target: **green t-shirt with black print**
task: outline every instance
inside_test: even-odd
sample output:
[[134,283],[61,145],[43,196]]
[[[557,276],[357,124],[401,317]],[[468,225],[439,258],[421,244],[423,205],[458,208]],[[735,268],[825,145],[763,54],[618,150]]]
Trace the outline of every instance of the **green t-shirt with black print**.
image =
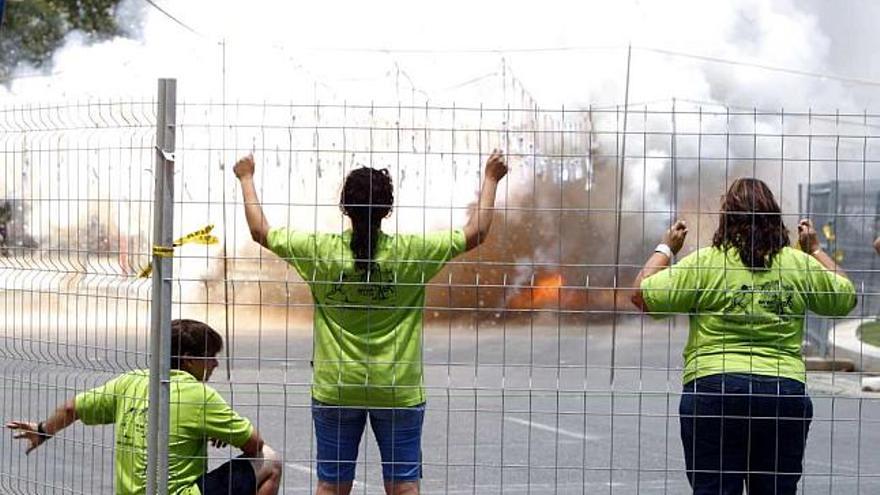
[[[198,477],[206,473],[207,463],[207,440],[214,438],[237,447],[244,445],[253,433],[253,425],[234,411],[214,389],[182,370],[170,370],[170,406],[168,447],[169,459],[168,493],[174,495],[200,495],[200,489],[194,484]],[[75,409],[79,420],[88,425],[115,423],[115,494],[120,495],[136,495],[145,493],[146,489],[149,374],[148,370],[137,370],[120,375],[101,386],[78,394],[75,398]]]
[[335,405],[377,407],[407,407],[425,402],[422,359],[422,331],[425,284],[441,270],[445,263],[465,251],[465,235],[460,230],[420,234],[387,235],[380,232],[376,242],[372,270],[356,270],[350,246],[351,231],[335,234],[300,232],[286,228],[272,228],[268,235],[268,248],[290,263],[309,285],[314,301],[314,343],[312,396],[318,401]]
[[814,258],[799,250],[787,247],[775,256],[771,268],[763,270],[750,270],[742,262],[737,251],[708,247],[690,254],[673,266],[644,279],[641,284],[642,295],[650,314],[660,317],[675,313],[688,314],[690,324],[689,337],[683,353],[684,361],[683,382],[687,383],[697,378],[720,373],[746,373],[785,377],[805,382],[805,368],[801,350],[805,314],[807,310],[826,316],[844,316],[852,310],[856,303],[855,289],[851,281],[826,269]]

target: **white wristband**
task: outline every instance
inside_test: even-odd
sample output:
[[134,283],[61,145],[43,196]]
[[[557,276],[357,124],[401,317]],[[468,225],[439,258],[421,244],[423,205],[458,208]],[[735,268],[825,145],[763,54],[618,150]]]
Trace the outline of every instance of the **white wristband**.
[[659,243],[656,247],[654,251],[665,255],[671,260],[674,257],[672,249],[665,243]]

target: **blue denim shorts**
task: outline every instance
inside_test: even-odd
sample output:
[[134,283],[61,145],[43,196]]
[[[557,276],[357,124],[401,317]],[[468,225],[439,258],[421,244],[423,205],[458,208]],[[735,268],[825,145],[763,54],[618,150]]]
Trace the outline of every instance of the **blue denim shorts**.
[[384,481],[418,481],[422,476],[421,437],[426,404],[400,408],[359,408],[326,404],[312,399],[312,415],[317,443],[317,466],[318,478],[322,481],[333,483],[349,482],[354,480],[359,446],[368,417],[378,444],[382,463]]

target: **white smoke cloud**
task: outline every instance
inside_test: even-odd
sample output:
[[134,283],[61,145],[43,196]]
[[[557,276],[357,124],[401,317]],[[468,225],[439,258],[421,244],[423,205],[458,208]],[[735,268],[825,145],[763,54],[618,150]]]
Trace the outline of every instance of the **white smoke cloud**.
[[[305,131],[294,137],[284,126],[334,123],[350,126],[426,124],[415,110],[373,113],[367,108],[316,113],[314,109],[267,109],[260,103],[344,103],[355,105],[437,105],[487,107],[595,108],[623,103],[626,72],[626,46],[633,44],[629,101],[669,108],[674,97],[678,108],[694,112],[678,116],[676,152],[682,175],[723,171],[751,172],[791,186],[804,178],[804,170],[790,163],[784,170],[767,157],[814,158],[808,177],[823,181],[841,170],[827,166],[835,151],[858,161],[863,149],[857,139],[841,144],[793,137],[785,144],[778,142],[782,130],[793,136],[847,131],[859,136],[866,128],[829,118],[795,117],[783,123],[777,116],[724,115],[728,108],[784,109],[803,112],[860,111],[873,101],[870,93],[839,82],[665,54],[656,49],[818,72],[849,66],[829,58],[841,55],[817,14],[827,8],[788,0],[770,2],[755,0],[652,2],[517,2],[457,0],[426,5],[422,2],[298,2],[210,0],[159,3],[198,34],[189,31],[140,0],[125,0],[119,10],[120,23],[135,36],[86,45],[82,36],[73,32],[52,59],[51,76],[16,79],[0,91],[0,105],[13,106],[34,103],[154,98],[157,77],[177,77],[180,101],[230,104],[225,113],[193,108],[180,118],[235,124],[237,129],[193,130],[182,138],[185,146],[209,151],[183,153],[182,190],[192,196],[178,224],[198,226],[217,216],[221,192],[233,198],[236,190],[228,169],[238,155],[257,148],[265,202],[299,204],[294,215],[285,205],[272,208],[279,219],[303,226],[338,226],[339,216],[335,203],[343,168],[370,164],[390,167],[399,187],[399,203],[392,225],[439,227],[463,222],[465,205],[475,198],[481,154],[509,142],[480,140],[479,128],[512,128],[505,115],[470,111],[432,113],[430,127],[456,126],[477,130],[461,133],[453,149],[444,136],[422,137],[415,129],[403,133],[403,146],[417,154],[443,146],[459,154],[427,154],[417,163],[392,161],[384,154],[376,164],[368,146],[390,149],[401,146],[401,138],[389,133],[368,137],[362,132],[320,134],[324,156],[308,158],[283,151],[292,145],[314,146],[314,135]],[[641,208],[668,203],[669,148],[667,143],[629,138],[627,156],[648,157],[628,163],[627,189]],[[670,130],[670,116],[632,113],[628,131]],[[593,129],[618,132],[619,113],[595,113]],[[606,154],[620,149],[611,134],[595,138]],[[20,164],[7,168],[0,190],[10,191]],[[47,182],[57,168],[35,168],[35,183]],[[513,194],[530,175],[514,171]],[[100,166],[121,161],[97,154],[90,158]],[[238,217],[237,237],[241,246],[249,242]],[[46,226],[56,213],[46,210],[38,215]],[[521,87],[501,78],[514,73]],[[785,193],[788,208],[797,203],[792,194]],[[149,181],[142,167],[131,172]],[[571,47],[563,50],[528,50],[547,47]],[[96,195],[97,186],[79,194]],[[711,137],[727,133],[729,141]]]

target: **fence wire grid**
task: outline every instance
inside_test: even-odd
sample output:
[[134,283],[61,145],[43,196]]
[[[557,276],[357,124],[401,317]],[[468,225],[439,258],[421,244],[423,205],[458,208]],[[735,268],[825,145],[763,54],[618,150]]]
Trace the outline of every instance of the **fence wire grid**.
[[[771,185],[791,231],[803,216],[814,220],[823,244],[855,282],[859,304],[846,318],[808,317],[803,352],[817,363],[851,363],[856,371],[810,369],[806,378],[815,409],[798,493],[874,493],[880,490],[880,458],[873,447],[880,441],[880,395],[861,388],[880,367],[880,349],[866,336],[876,323],[877,258],[871,246],[880,219],[880,115],[738,109],[686,101],[607,107],[566,108],[406,105],[177,101],[174,161],[173,236],[177,238],[211,225],[219,243],[183,244],[174,250],[172,317],[204,320],[225,336],[225,348],[211,383],[235,410],[248,417],[283,458],[282,494],[313,493],[317,483],[310,394],[314,303],[307,285],[288,264],[251,241],[232,167],[238,157],[254,152],[258,192],[270,224],[311,232],[341,232],[348,227],[338,205],[345,174],[360,165],[388,169],[395,187],[395,205],[382,230],[416,234],[462,228],[476,202],[483,164],[494,147],[504,151],[511,170],[500,186],[491,234],[483,246],[455,259],[428,283],[422,348],[427,407],[422,445],[425,493],[552,493],[667,494],[688,492],[678,421],[683,349],[688,336],[687,314],[655,321],[629,303],[634,276],[674,219],[684,218],[691,228],[682,255],[709,245],[718,221],[719,197],[736,177],[756,176]],[[125,371],[149,368],[151,279],[141,275],[151,261],[157,100],[0,107],[3,172],[0,176],[0,295],[2,299],[2,409],[4,419],[43,419],[56,405]],[[7,493],[113,493],[114,429],[77,423],[28,456],[9,433],[0,442],[0,491]],[[380,456],[368,433],[358,458],[354,493],[383,493]],[[208,449],[211,469],[238,453],[228,449]]]

